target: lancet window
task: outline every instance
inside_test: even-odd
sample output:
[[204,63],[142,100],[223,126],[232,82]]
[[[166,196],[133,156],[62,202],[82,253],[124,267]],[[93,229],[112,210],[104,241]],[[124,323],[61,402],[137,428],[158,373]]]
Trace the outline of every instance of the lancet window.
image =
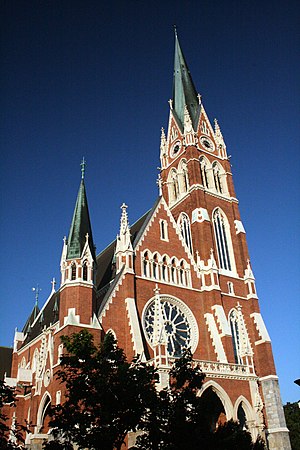
[[87,281],[88,274],[88,270],[87,263],[85,260],[82,267],[82,279],[85,281]]
[[184,240],[191,254],[193,253],[192,243],[191,232],[190,220],[187,214],[185,213],[181,213],[178,223]]
[[73,262],[71,265],[71,280],[76,280],[77,276],[77,271],[76,264]]
[[214,182],[215,188],[218,193],[222,194],[223,192],[222,184],[221,179],[220,172],[220,168],[216,162],[214,162],[212,168],[213,166],[213,170]]
[[241,364],[242,362],[240,355],[240,338],[239,334],[238,317],[237,312],[236,310],[232,310],[229,316],[229,321],[231,330],[233,347],[234,353],[235,361],[237,364]]
[[230,230],[228,222],[226,216],[222,213],[220,209],[216,209],[213,215],[213,221],[216,241],[219,259],[219,264],[220,268],[225,270],[232,271],[234,266],[232,245],[231,244]]
[[201,157],[200,160],[200,167],[201,181],[203,186],[208,189],[210,187],[208,175],[208,164],[207,160],[203,157]]

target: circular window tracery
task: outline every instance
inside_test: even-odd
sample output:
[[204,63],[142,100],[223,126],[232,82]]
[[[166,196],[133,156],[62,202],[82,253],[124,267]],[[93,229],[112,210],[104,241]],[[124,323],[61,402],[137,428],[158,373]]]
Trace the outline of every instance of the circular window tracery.
[[[190,309],[182,302],[174,297],[166,296],[160,296],[161,317],[163,322],[160,326],[166,337],[167,341],[167,351],[169,356],[174,357],[180,357],[185,349],[190,348],[193,353],[195,351],[198,341],[198,329],[196,321]],[[154,314],[155,302],[153,297],[145,306],[143,314],[143,325],[147,340],[153,348],[154,320]]]

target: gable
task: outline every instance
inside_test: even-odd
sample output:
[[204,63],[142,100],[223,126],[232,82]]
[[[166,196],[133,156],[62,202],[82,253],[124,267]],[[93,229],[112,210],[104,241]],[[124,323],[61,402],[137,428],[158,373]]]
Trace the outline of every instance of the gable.
[[135,271],[138,276],[143,276],[143,260],[145,256],[152,260],[157,257],[159,263],[164,262],[169,265],[173,263],[179,268],[181,266],[193,273],[191,281],[192,285],[196,280],[198,271],[193,258],[170,211],[164,199],[161,198],[146,226],[135,247],[136,256]]

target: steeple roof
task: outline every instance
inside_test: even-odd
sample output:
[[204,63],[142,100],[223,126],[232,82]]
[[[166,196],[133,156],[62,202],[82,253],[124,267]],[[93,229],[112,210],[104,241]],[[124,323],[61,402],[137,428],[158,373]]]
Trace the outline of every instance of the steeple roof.
[[197,127],[197,124],[199,117],[200,110],[199,97],[194,85],[192,78],[185,59],[180,46],[176,30],[175,28],[175,48],[174,65],[173,88],[173,112],[175,112],[175,116],[179,122],[182,129],[184,125],[184,116],[185,106],[186,106],[190,115],[193,125],[194,131]]
[[88,233],[88,240],[90,249],[94,260],[96,260],[94,243],[93,242],[92,232],[89,214],[86,191],[85,187],[84,178],[84,170],[82,171],[82,177],[78,193],[75,207],[67,243],[68,243],[67,259],[80,258],[84,247],[86,242],[86,236]]

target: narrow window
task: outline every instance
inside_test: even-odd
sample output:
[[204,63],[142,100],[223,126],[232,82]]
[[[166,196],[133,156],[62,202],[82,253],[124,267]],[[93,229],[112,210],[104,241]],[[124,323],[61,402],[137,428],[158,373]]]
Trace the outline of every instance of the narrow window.
[[191,254],[193,253],[192,246],[192,242],[190,226],[190,221],[188,216],[184,213],[182,213],[180,217],[179,223],[179,227],[184,240]]
[[234,294],[234,292],[233,283],[230,281],[227,282],[228,288],[228,293],[230,294]]
[[204,158],[202,156],[200,159],[200,167],[201,181],[202,185],[206,188],[209,188],[208,176],[207,171],[207,164]]
[[220,176],[220,170],[217,164],[215,163],[214,162],[213,168],[214,180],[215,188],[217,192],[222,194],[223,190],[222,191],[222,186]]
[[175,270],[176,272],[175,263],[175,259],[173,259],[171,263],[171,279],[172,283],[175,283],[176,281],[176,277]]
[[76,264],[74,263],[72,263],[71,268],[71,280],[76,280]]
[[180,283],[181,285],[185,285],[185,273],[183,260],[180,265],[179,274],[180,272]]
[[148,265],[149,261],[148,252],[145,252],[143,259],[143,275],[146,277],[148,277]]
[[153,262],[153,278],[158,279],[158,262],[157,255],[154,255]]
[[237,312],[234,309],[230,314],[229,319],[232,336],[232,340],[234,353],[235,361],[237,364],[241,364],[240,351],[240,340],[238,322]]
[[213,220],[215,233],[219,259],[220,268],[231,271],[232,269],[232,265],[230,260],[229,247],[229,241],[225,224],[225,220],[223,216],[218,209],[214,212]]
[[84,281],[87,281],[87,264],[86,260],[83,264],[82,270],[83,274],[82,277]]
[[161,220],[160,223],[160,239],[163,240],[168,241],[168,225],[167,221],[163,220]]
[[168,281],[167,278],[167,262],[166,257],[163,258],[162,271],[162,277],[163,281]]

